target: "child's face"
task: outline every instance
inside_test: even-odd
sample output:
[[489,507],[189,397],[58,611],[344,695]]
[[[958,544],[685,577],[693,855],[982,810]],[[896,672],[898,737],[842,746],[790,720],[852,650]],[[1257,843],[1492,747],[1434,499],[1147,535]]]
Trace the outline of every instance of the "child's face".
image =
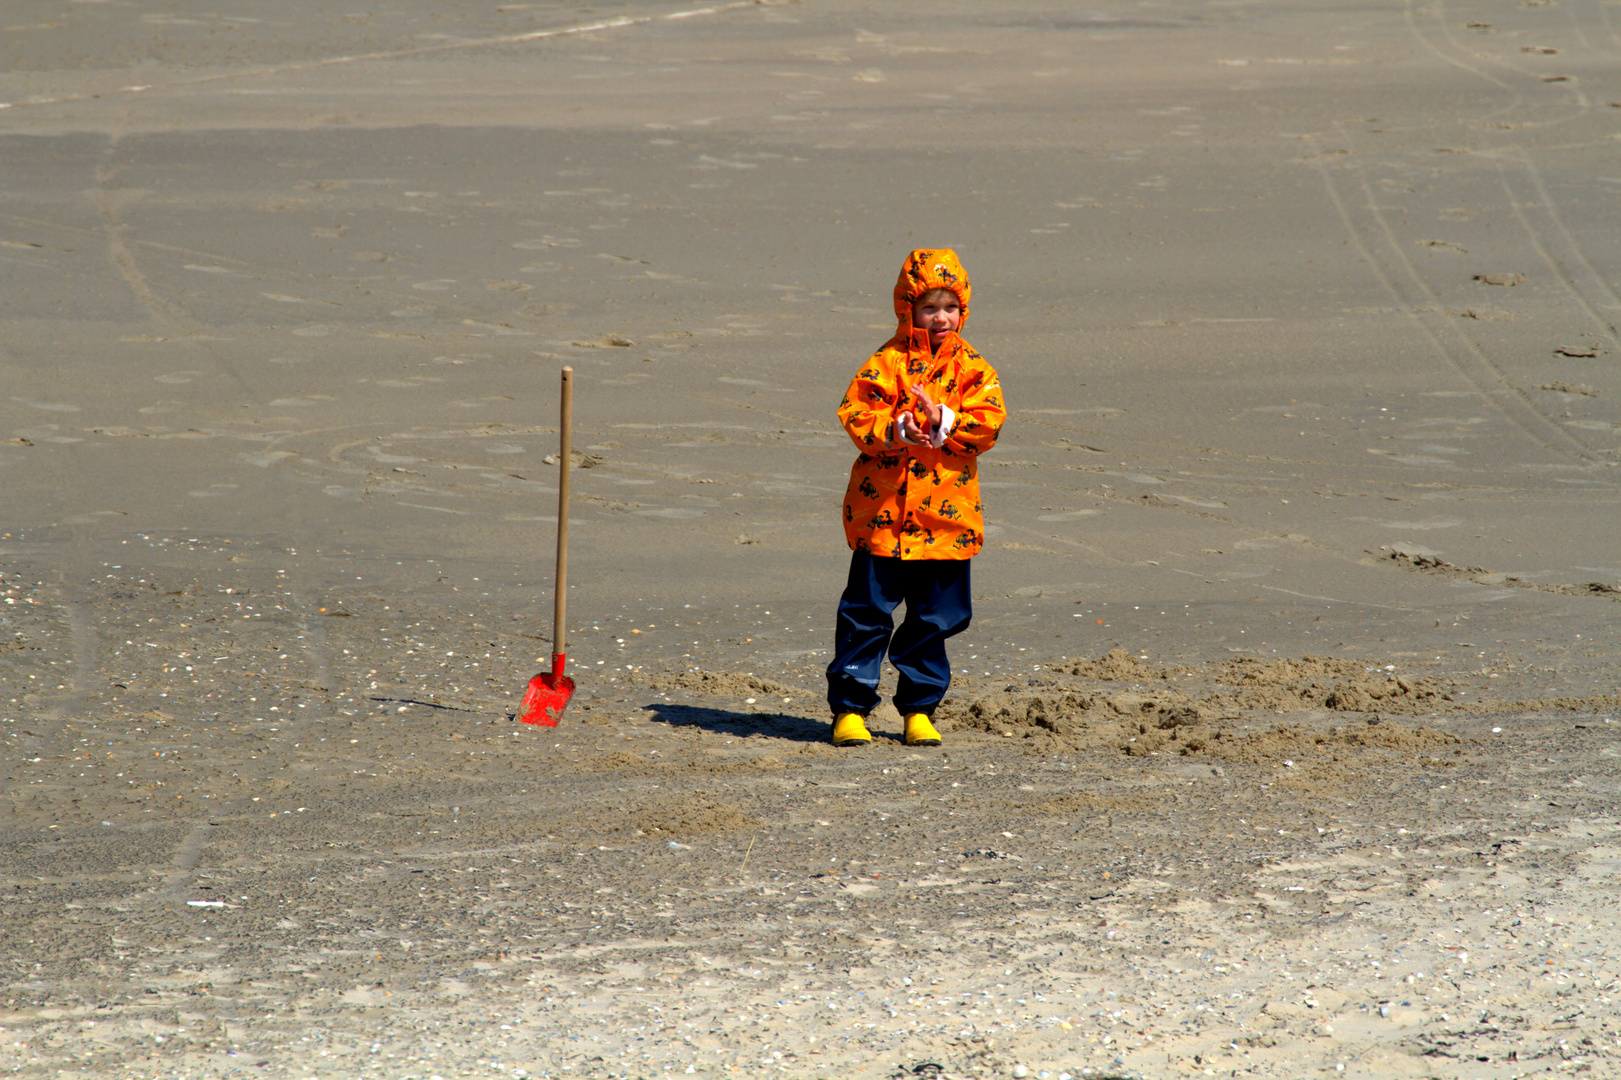
[[961,308],[958,299],[953,295],[944,296],[926,295],[913,306],[913,326],[928,330],[932,348],[937,348],[948,334],[958,330],[961,322]]

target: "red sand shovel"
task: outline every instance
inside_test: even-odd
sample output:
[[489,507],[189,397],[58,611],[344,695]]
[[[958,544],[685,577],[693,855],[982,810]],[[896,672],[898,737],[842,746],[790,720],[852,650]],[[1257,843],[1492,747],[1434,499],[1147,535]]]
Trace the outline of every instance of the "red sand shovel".
[[572,367],[563,367],[561,377],[561,406],[558,498],[552,670],[533,676],[518,711],[518,719],[525,723],[553,727],[557,725],[576,688],[574,681],[564,675],[566,661],[565,638],[568,513],[569,489],[568,470],[571,451],[572,395]]

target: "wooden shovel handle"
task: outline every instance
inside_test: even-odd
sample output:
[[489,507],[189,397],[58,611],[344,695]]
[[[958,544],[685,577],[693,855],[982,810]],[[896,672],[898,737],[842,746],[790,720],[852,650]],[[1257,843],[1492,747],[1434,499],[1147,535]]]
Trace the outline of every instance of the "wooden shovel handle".
[[571,452],[572,402],[572,367],[564,366],[561,375],[561,392],[559,482],[556,540],[556,559],[554,608],[553,653],[565,654],[565,629],[567,598],[567,556],[569,488],[569,468]]

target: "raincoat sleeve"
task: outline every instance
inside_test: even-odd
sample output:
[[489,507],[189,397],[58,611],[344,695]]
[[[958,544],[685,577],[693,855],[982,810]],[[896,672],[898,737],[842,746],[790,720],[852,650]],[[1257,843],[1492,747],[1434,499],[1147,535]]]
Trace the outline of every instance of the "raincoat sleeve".
[[895,443],[895,426],[900,408],[902,393],[898,372],[893,365],[885,364],[882,353],[876,355],[857,373],[838,408],[839,419],[859,451],[870,453]]
[[965,456],[974,457],[991,449],[994,445],[1006,418],[1001,385],[996,371],[981,359],[963,378],[960,403],[957,408],[957,422],[945,444],[951,451]]

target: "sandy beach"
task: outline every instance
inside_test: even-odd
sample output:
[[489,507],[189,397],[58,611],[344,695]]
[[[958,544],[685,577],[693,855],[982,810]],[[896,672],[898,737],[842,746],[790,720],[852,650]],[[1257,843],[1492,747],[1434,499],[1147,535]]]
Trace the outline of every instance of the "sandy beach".
[[[1506,1078],[1621,1075],[1621,546],[1621,239],[1621,4],[1605,2],[867,2],[395,4],[37,1],[0,14],[0,1075],[23,1077],[1191,1077]],[[1000,370],[1011,417],[981,471],[988,529],[937,749],[907,748],[886,705],[866,749],[831,747],[823,677],[848,556],[837,514],[854,451],[833,412],[854,370],[894,329],[889,290],[907,250],[950,245],[975,281],[967,338]],[[528,679],[550,665],[560,370],[575,371],[568,657],[579,691],[556,729],[515,722]]]

